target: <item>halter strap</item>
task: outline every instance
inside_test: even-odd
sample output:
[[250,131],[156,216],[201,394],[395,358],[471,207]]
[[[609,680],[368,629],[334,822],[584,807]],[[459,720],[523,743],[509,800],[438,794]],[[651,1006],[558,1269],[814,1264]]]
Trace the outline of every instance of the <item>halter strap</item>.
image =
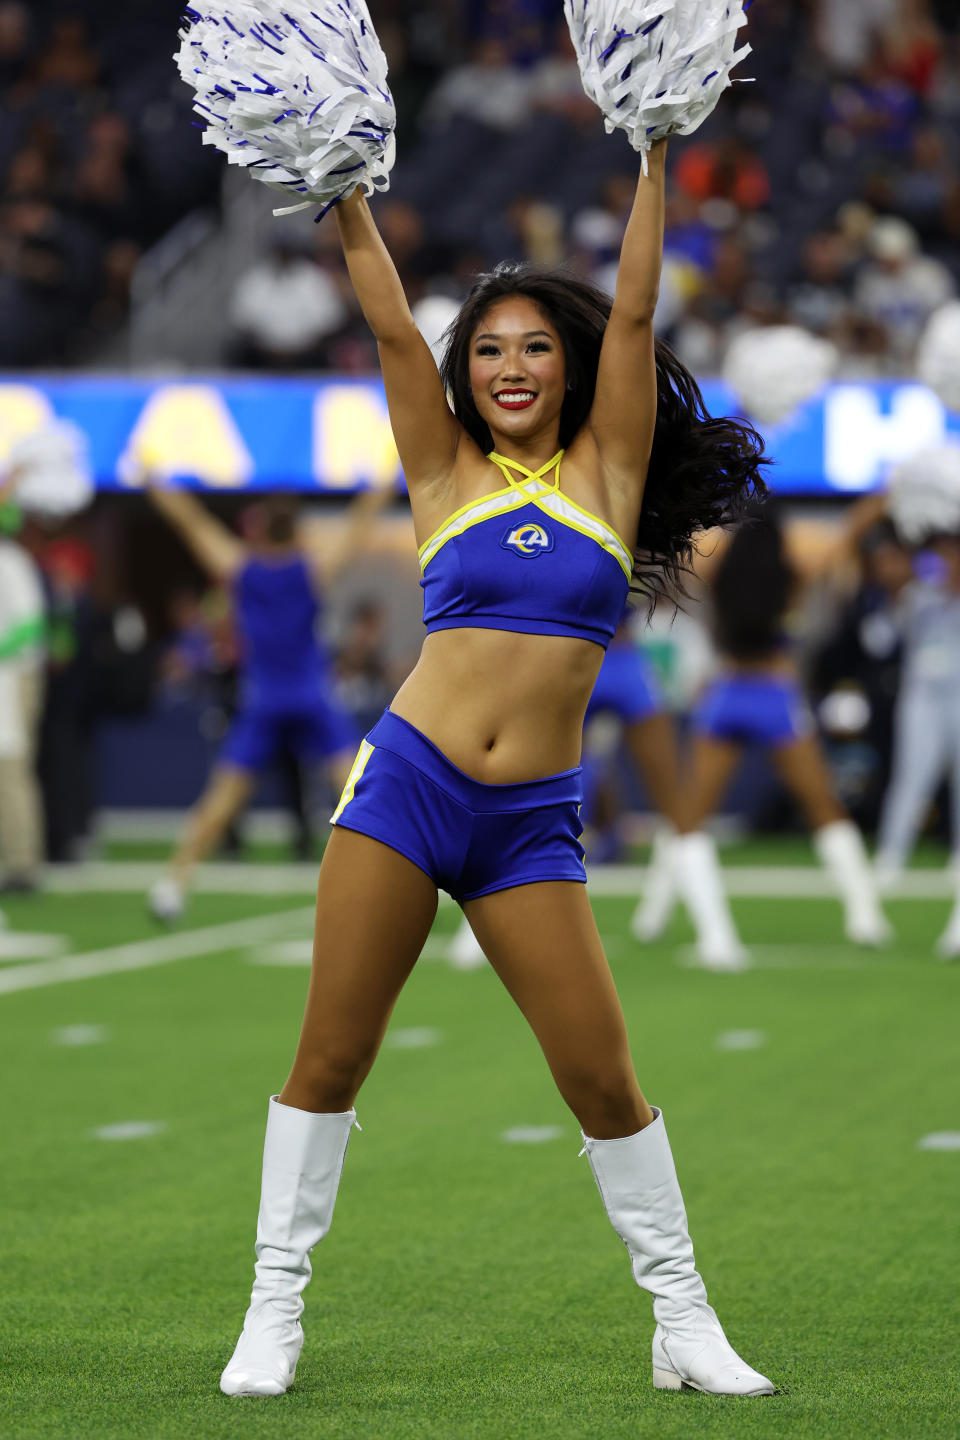
[[[512,488],[525,492],[530,482],[539,482],[552,491],[559,493],[560,479],[560,466],[566,450],[562,449],[536,471],[532,471],[522,463],[501,455],[493,450],[488,457],[502,472],[507,482]],[[552,483],[548,483],[545,478],[547,473],[554,469],[554,477]],[[514,470],[520,472],[522,479],[518,480],[510,473]]]

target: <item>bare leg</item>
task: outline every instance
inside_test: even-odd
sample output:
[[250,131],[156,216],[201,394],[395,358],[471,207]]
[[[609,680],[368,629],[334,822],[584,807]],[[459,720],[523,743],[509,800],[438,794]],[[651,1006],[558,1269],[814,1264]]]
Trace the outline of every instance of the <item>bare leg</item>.
[[637,1082],[620,1004],[584,887],[576,883],[558,882],[525,885],[467,902],[464,910],[487,957],[534,1031],[562,1096],[587,1133],[600,1139],[632,1135],[654,1120]]
[[849,815],[837,798],[821,747],[816,737],[810,735],[776,748],[771,752],[773,763],[782,782],[800,807],[809,828],[814,832],[828,825],[849,819]]
[[643,779],[657,812],[679,829],[682,825],[681,803],[680,766],[675,724],[667,713],[658,713],[626,727],[625,738],[629,752]]
[[437,912],[437,889],[429,877],[401,855],[369,837],[334,826],[321,866],[318,888],[313,968],[300,1040],[293,1067],[280,1097],[282,1104],[311,1112],[344,1112],[350,1108],[376,1056],[394,1004],[423,947]]
[[746,1364],[730,1346],[711,1306],[696,1266],[683,1203],[662,1116],[650,1107],[640,1091],[632,1063],[623,1016],[584,888],[576,884],[546,883],[519,887],[468,902],[466,910],[495,969],[534,1030],[560,1090],[584,1130],[584,1145],[610,1222],[628,1248],[635,1281],[653,1295],[657,1323],[652,1352],[654,1385],[677,1390],[688,1384],[713,1393],[770,1394],[773,1384]]
[[247,802],[252,792],[255,778],[251,772],[233,766],[223,765],[216,768],[204,793],[190,814],[186,827],[170,865],[170,876],[182,890],[188,888],[195,866],[214,850],[233,820]]
[[302,1345],[302,1293],[312,1274],[311,1252],[330,1230],[342,1168],[356,1114],[351,1104],[375,1057],[397,995],[417,959],[437,909],[437,891],[431,880],[402,856],[368,837],[337,827],[333,832],[322,861],[318,889],[314,962],[304,1020],[294,1065],[281,1097],[271,1097],[264,1149],[254,1285],[241,1336],[221,1379],[221,1390],[230,1395],[277,1395],[286,1392],[294,1378]]
[[886,943],[891,937],[890,927],[881,910],[874,878],[859,830],[837,798],[819,741],[810,734],[772,751],[773,761],[784,784],[800,806],[811,830],[818,855],[836,887],[844,907],[846,935],[855,943],[874,946]]

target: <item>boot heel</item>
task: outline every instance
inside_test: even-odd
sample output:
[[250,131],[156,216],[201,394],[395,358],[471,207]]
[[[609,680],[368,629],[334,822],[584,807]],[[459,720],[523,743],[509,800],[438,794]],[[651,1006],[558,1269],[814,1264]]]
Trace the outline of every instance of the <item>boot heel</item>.
[[666,1369],[653,1364],[653,1387],[662,1390],[678,1391],[683,1389],[683,1382],[681,1378],[675,1371]]

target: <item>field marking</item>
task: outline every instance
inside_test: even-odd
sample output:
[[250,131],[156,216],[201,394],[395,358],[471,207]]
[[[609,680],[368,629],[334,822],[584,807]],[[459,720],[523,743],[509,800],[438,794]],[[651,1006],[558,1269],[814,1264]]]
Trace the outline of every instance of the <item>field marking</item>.
[[314,943],[312,936],[307,938],[287,940],[273,943],[262,948],[251,949],[246,958],[250,965],[282,968],[287,967],[309,967],[312,963]]
[[501,1133],[500,1137],[503,1142],[509,1144],[539,1144],[551,1142],[564,1136],[564,1131],[560,1126],[551,1125],[547,1126],[521,1126],[513,1127]]
[[764,1031],[752,1029],[722,1031],[715,1039],[715,1047],[720,1050],[733,1052],[754,1050],[762,1048],[766,1045],[768,1039]]
[[50,1036],[50,1043],[58,1046],[69,1047],[84,1047],[104,1043],[110,1034],[106,1026],[96,1024],[72,1024],[53,1030]]
[[62,934],[19,932],[4,928],[0,933],[0,961],[47,958],[62,954],[67,947],[65,938]]
[[246,947],[260,940],[273,939],[294,927],[313,922],[313,909],[299,908],[294,910],[161,936],[157,938],[64,956],[58,959],[0,970],[0,995],[116,973],[146,969],[183,959],[200,957]]
[[433,1047],[440,1044],[443,1039],[442,1032],[434,1027],[406,1027],[388,1031],[385,1044],[390,1048],[397,1049],[416,1049]]
[[162,1132],[166,1129],[166,1122],[160,1121],[127,1121],[99,1127],[92,1132],[93,1137],[101,1141],[114,1142],[131,1140],[151,1137]]
[[960,1132],[935,1132],[921,1138],[917,1143],[917,1149],[929,1151],[955,1151],[960,1150]]
[[722,974],[748,974],[752,971],[767,969],[777,970],[802,969],[825,971],[903,969],[903,957],[893,958],[880,951],[857,952],[857,948],[851,944],[826,944],[822,942],[811,941],[781,944],[775,943],[745,943],[749,958],[743,968],[736,971],[724,972],[704,964],[694,945],[678,946],[674,953],[676,963],[683,968],[700,970],[705,973]]
[[[197,871],[196,890],[208,894],[315,894],[320,861],[315,862],[270,864],[229,862],[202,865]],[[829,877],[816,866],[738,866],[734,864],[722,867],[728,893],[735,898],[793,898],[836,899]],[[108,893],[145,893],[162,868],[157,862],[123,861],[97,861],[76,865],[50,865],[44,872],[46,889],[57,894]],[[893,884],[883,898],[898,900],[954,899],[959,885],[951,868],[909,870]],[[647,872],[644,866],[588,866],[588,892],[599,897],[637,898],[643,891]],[[456,904],[441,891],[440,904],[448,909]]]

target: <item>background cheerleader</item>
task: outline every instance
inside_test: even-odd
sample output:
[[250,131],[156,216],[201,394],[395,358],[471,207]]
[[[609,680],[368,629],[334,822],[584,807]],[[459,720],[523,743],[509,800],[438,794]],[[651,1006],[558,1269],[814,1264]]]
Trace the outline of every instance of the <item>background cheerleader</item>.
[[738,969],[747,960],[724,891],[714,842],[703,826],[719,805],[748,744],[767,748],[780,779],[797,803],[813,835],[814,845],[843,902],[845,934],[856,944],[879,945],[888,940],[890,929],[881,911],[860,833],[837,798],[791,655],[786,623],[798,578],[786,555],[784,536],[777,508],[769,502],[740,528],[718,560],[709,586],[715,637],[725,672],[708,688],[694,714],[683,832],[674,846],[677,885],[694,922],[700,962],[713,969]]
[[319,637],[323,592],[363,546],[374,518],[390,500],[389,490],[365,491],[350,507],[344,531],[335,551],[308,547],[294,507],[282,498],[265,502],[261,543],[246,545],[188,492],[149,484],[149,497],[215,582],[230,586],[241,649],[241,703],[205,790],[191,814],[168,869],[149,891],[149,905],[156,918],[168,923],[179,918],[196,864],[216,848],[251,796],[258,777],[286,749],[305,763],[325,762],[338,789],[349,771],[356,737],[348,718],[333,698],[328,659]]

